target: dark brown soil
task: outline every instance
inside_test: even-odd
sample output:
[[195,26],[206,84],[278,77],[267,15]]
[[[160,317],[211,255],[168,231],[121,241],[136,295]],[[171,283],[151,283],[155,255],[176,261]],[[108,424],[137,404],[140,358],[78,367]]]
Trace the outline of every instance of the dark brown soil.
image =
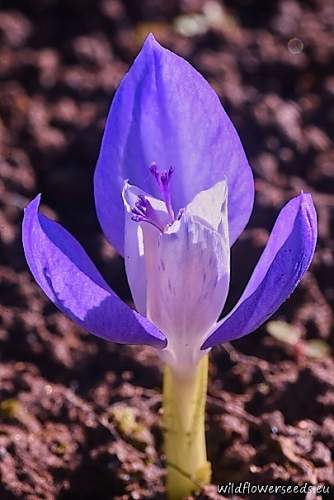
[[[160,41],[192,62],[214,85],[239,132],[256,176],[257,199],[251,222],[233,250],[233,274],[228,309],[238,297],[264,245],[279,209],[285,201],[302,189],[313,193],[319,217],[319,241],[313,265],[299,288],[274,317],[300,329],[302,340],[295,347],[269,336],[265,326],[247,338],[212,352],[207,413],[208,453],[213,465],[213,483],[197,498],[220,498],[215,485],[241,481],[272,485],[323,484],[329,489],[334,487],[334,402],[333,323],[334,275],[334,149],[330,137],[334,119],[334,36],[334,5],[332,0],[282,1],[225,0],[222,12],[217,2],[200,0],[169,1],[149,0],[138,2],[114,0],[2,0],[0,14],[0,475],[0,500],[25,499],[94,500],[163,499],[164,463],[160,425],[161,366],[152,349],[107,344],[81,331],[54,308],[34,284],[24,260],[19,236],[23,206],[38,192],[43,192],[44,210],[60,220],[81,242],[121,297],[130,301],[122,261],[104,241],[95,216],[92,192],[92,177],[106,113],[115,88],[139,48],[145,34],[151,29]],[[199,32],[187,37],[181,34],[203,9],[215,18]],[[306,355],[304,347],[311,339],[320,339],[330,352],[317,360]],[[312,500],[317,495],[293,494],[283,498]],[[260,495],[235,495],[227,497],[258,499]],[[284,496],[267,494],[261,498],[278,500]],[[333,491],[317,498],[334,498]]]

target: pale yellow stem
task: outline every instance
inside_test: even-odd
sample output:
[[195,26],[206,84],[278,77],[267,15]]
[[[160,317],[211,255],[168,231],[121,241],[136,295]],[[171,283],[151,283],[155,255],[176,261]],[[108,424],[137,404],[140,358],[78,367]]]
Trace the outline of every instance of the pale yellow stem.
[[208,356],[204,355],[194,372],[186,376],[178,374],[166,365],[164,369],[163,408],[163,422],[167,468],[167,476],[166,491],[168,500],[179,500],[197,490],[202,486],[210,482],[211,474],[211,466],[206,457],[205,428],[205,407],[207,388],[208,366]]

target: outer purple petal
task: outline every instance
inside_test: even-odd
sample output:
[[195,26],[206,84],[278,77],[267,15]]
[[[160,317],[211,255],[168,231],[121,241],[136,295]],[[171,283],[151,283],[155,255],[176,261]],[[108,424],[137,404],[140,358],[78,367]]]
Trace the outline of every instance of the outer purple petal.
[[303,194],[292,199],[281,211],[275,224],[265,249],[254,271],[246,288],[239,301],[234,308],[224,319],[219,322],[214,331],[203,344],[202,350],[224,342],[234,340],[252,332],[271,316],[289,296],[293,291],[310,265],[314,252],[317,236],[317,221],[315,209],[310,194]]
[[158,347],[164,347],[166,343],[165,337],[147,320],[124,304],[106,283],[79,243],[61,226],[38,212],[40,196],[37,196],[25,209],[23,224],[23,242],[26,259],[33,275],[39,285],[54,304],[63,312],[83,328],[95,335],[110,341],[132,344],[146,344]]
[[154,160],[162,170],[174,165],[175,169],[171,183],[173,204],[176,211],[186,206],[197,193],[210,187],[226,177],[229,196],[228,206],[230,235],[230,244],[234,242],[247,223],[252,209],[254,194],[253,177],[237,133],[222,107],[217,95],[201,75],[187,62],[168,50],[161,47],[150,34],[130,70],[124,78],[115,95],[107,121],[95,175],[95,196],[98,218],[107,237],[119,252],[123,254],[124,232],[124,216],[121,195],[124,179],[159,198],[159,193],[152,177],[147,168]]

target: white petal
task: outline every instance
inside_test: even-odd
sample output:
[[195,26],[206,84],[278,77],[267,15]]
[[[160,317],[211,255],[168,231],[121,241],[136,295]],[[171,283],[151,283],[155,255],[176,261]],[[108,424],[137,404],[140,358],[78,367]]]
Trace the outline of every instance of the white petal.
[[[196,217],[188,214],[188,206],[180,219],[166,229],[164,233],[158,235],[157,245],[150,271],[147,275],[147,317],[164,332],[168,340],[168,347],[161,352],[166,361],[173,364],[176,370],[187,370],[193,368],[203,353],[199,348],[206,334],[217,320],[225,302],[229,285],[230,257],[227,224],[220,234]],[[227,216],[226,207],[222,219]]]
[[163,224],[167,224],[168,216],[164,202],[149,195],[142,190],[131,185],[125,180],[122,196],[125,209],[125,233],[124,248],[125,268],[131,292],[136,308],[141,315],[146,315],[146,280],[148,255],[144,255],[145,251],[144,246],[144,232],[146,240],[146,253],[149,254],[149,248],[155,248],[154,241],[158,238],[159,230],[147,223],[140,223],[136,222],[131,219],[132,215],[131,208],[133,208],[140,194],[145,196],[160,216]]
[[211,226],[214,230],[224,234],[227,229],[227,184],[224,180],[217,183],[209,189],[199,192],[187,206],[186,210],[188,214],[200,219],[203,222]]

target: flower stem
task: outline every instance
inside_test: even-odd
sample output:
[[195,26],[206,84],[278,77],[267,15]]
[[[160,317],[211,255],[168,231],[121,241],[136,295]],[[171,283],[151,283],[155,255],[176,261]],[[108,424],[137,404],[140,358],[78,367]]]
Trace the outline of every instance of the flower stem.
[[167,482],[166,487],[168,500],[179,500],[197,490],[210,482],[211,474],[211,466],[206,457],[205,428],[205,407],[207,387],[208,367],[208,356],[205,354],[192,374],[180,375],[166,365],[164,369],[163,405],[164,412],[163,421],[165,444],[165,450],[167,465]]

